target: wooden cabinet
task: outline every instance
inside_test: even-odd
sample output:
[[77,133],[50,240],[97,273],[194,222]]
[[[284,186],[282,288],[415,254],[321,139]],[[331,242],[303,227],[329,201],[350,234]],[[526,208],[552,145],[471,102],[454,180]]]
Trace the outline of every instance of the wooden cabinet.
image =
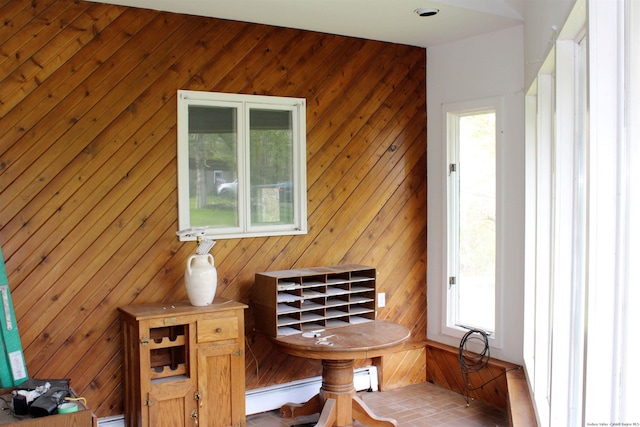
[[127,427],[173,427],[182,426],[239,427],[245,425],[244,313],[246,305],[217,298],[212,305],[204,307],[194,307],[187,302],[135,305],[120,308],[122,323],[124,351],[125,417]]
[[257,329],[272,337],[283,336],[301,332],[370,321],[376,319],[376,269],[371,267],[351,264],[345,265],[256,273],[252,299]]

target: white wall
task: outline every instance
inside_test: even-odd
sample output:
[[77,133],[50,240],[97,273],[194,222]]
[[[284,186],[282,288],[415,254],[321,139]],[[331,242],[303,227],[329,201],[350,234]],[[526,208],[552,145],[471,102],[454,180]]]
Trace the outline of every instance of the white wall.
[[501,275],[503,283],[503,301],[498,303],[502,310],[502,317],[497,320],[497,327],[502,326],[504,333],[502,348],[492,348],[490,357],[521,364],[522,359],[524,257],[524,61],[523,50],[524,30],[522,26],[428,48],[427,53],[427,96],[428,130],[427,165],[428,177],[428,266],[427,272],[428,320],[427,338],[457,347],[460,339],[442,334],[444,301],[443,292],[447,278],[445,255],[446,224],[444,220],[446,202],[445,159],[445,142],[443,132],[442,104],[502,96],[505,102],[504,155],[506,160],[499,165],[499,171],[503,177],[498,184],[498,193],[503,195],[502,228],[503,268],[496,274]]
[[527,88],[531,85],[544,61],[558,36],[558,32],[563,26],[576,1],[577,0],[535,0],[537,1],[526,1],[524,41],[525,83]]

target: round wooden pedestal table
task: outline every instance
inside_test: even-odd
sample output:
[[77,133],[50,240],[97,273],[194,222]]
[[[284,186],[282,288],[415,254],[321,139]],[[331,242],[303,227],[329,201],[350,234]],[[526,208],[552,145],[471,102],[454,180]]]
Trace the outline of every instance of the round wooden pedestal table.
[[316,427],[352,427],[354,419],[370,427],[388,427],[397,426],[395,419],[378,417],[368,407],[356,394],[353,382],[354,372],[354,360],[372,358],[398,350],[411,335],[406,327],[387,321],[375,320],[362,323],[330,328],[319,331],[302,333],[278,337],[273,340],[282,352],[295,356],[323,360],[322,385],[318,394],[304,404],[288,403],[281,407],[280,415],[288,419],[320,412],[320,417]]

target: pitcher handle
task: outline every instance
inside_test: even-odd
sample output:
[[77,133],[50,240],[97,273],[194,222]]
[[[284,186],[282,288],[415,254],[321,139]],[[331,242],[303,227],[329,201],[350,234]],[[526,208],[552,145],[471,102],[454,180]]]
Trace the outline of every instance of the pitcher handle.
[[191,275],[192,274],[191,269],[191,265],[194,258],[195,260],[195,255],[191,255],[188,259],[187,264],[187,270],[189,275]]

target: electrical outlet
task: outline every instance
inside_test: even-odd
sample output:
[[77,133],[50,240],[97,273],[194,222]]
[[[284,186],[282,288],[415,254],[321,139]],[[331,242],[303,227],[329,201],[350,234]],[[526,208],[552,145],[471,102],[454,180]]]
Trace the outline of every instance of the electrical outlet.
[[378,308],[380,308],[385,307],[386,303],[386,294],[383,292],[379,293],[378,292],[378,297],[377,301]]

